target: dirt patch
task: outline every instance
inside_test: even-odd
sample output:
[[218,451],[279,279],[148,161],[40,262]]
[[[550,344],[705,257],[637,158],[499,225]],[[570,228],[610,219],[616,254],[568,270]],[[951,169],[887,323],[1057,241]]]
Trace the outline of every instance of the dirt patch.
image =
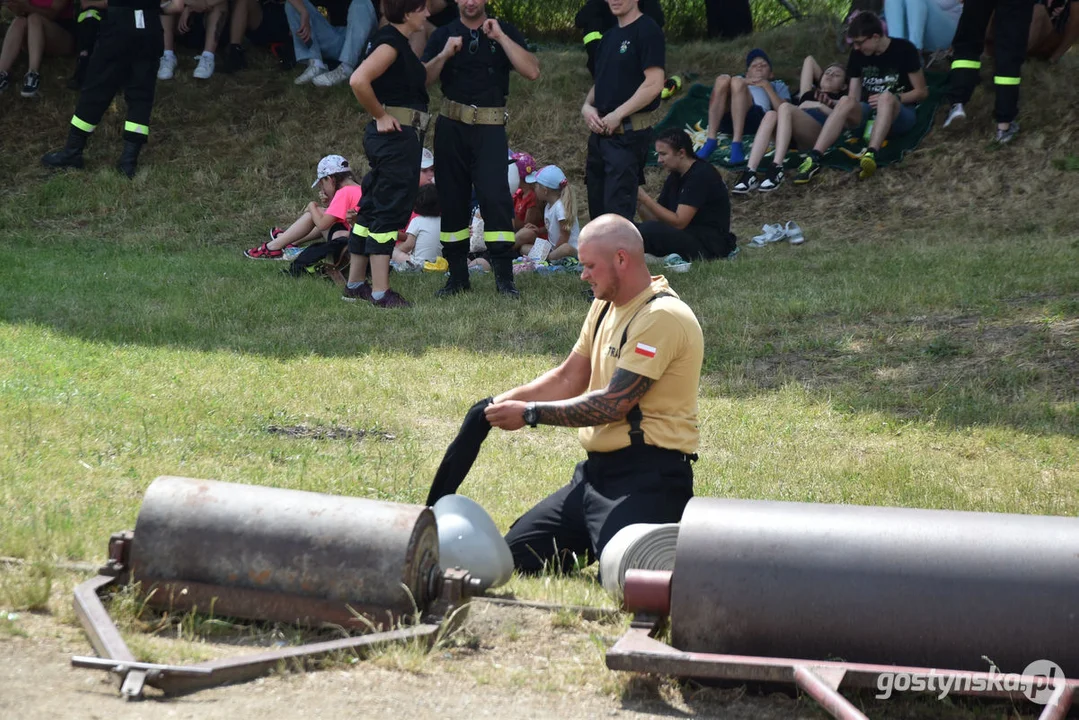
[[270,425],[266,428],[267,433],[298,439],[333,440],[361,440],[367,438],[382,441],[392,441],[396,439],[396,435],[379,431],[363,429],[357,429],[341,426],[326,427],[322,426],[309,426],[304,424],[286,426]]
[[[241,685],[210,689],[172,699],[155,694],[139,704],[120,700],[115,682],[104,673],[70,667],[72,654],[94,654],[78,626],[52,616],[21,613],[0,639],[0,717],[27,720],[74,718],[121,720],[150,717],[213,719],[243,717],[296,717],[300,711],[307,717],[422,718],[441,716],[510,718],[685,717],[736,720],[808,720],[828,717],[810,701],[783,693],[757,696],[743,687],[724,689],[651,676],[634,676],[606,670],[603,653],[621,635],[626,622],[590,622],[571,615],[475,602],[463,628],[429,654],[399,647],[351,664],[338,663],[320,670],[276,674]],[[873,718],[1019,718],[1015,711],[1000,705],[964,706],[924,699],[902,699],[880,704],[867,695],[854,699]],[[215,657],[235,653],[237,648],[207,643],[201,647]]]

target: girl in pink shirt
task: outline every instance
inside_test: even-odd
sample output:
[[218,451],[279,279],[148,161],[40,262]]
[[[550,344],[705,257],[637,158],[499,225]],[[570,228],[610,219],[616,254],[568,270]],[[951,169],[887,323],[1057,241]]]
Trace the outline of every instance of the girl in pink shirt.
[[328,241],[340,238],[346,239],[351,229],[351,224],[348,220],[349,211],[357,209],[362,193],[361,188],[354,180],[347,160],[339,155],[329,155],[321,160],[318,167],[318,176],[312,187],[319,187],[321,202],[329,204],[325,208],[317,202],[309,203],[305,212],[286,230],[276,227],[270,230],[270,241],[259,246],[245,251],[247,257],[253,259],[284,259],[284,250],[321,237]]

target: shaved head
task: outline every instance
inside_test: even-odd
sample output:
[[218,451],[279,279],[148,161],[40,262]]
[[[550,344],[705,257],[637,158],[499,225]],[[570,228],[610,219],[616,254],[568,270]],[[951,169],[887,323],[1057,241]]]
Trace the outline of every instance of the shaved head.
[[605,214],[588,223],[581,231],[579,238],[578,256],[583,268],[582,280],[590,283],[596,298],[613,302],[619,306],[635,296],[650,285],[651,277],[644,258],[644,244],[640,232],[632,222],[618,215]]
[[643,238],[635,225],[627,219],[615,214],[605,214],[588,223],[582,230],[579,236],[579,246],[588,242],[599,243],[596,247],[613,255],[617,250],[624,250],[630,257],[639,257],[643,264],[644,258],[644,249]]

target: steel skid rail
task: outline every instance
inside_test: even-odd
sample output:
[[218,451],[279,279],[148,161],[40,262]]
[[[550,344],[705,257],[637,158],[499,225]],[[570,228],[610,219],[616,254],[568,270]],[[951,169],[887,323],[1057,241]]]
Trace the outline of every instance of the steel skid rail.
[[[392,643],[420,640],[431,646],[447,623],[456,623],[463,619],[468,599],[478,585],[465,570],[443,571],[437,595],[419,623],[408,627],[234,657],[212,660],[192,665],[174,665],[138,662],[125,643],[100,599],[103,592],[127,584],[133,532],[114,533],[109,542],[109,558],[97,576],[77,586],[74,595],[74,609],[93,647],[100,657],[74,656],[72,666],[110,671],[120,677],[122,697],[129,700],[142,699],[145,685],[157,688],[168,694],[180,694],[210,687],[247,681],[269,673],[283,661],[303,661],[342,651],[362,652]],[[311,613],[312,605],[308,599],[279,594],[274,605],[287,615],[290,604],[295,608],[291,617],[318,620]],[[208,593],[226,597],[235,589],[224,587],[206,587]]]
[[[880,676],[904,674],[923,677],[933,676],[949,683],[952,694],[1023,701],[1032,700],[1022,689],[1010,690],[1002,688],[1002,674],[922,667],[915,667],[682,651],[656,639],[656,635],[666,627],[670,609],[671,571],[628,570],[625,585],[625,608],[636,613],[630,628],[606,654],[606,665],[613,670],[727,681],[787,683],[796,686],[812,698],[833,717],[839,720],[868,720],[867,716],[838,691],[841,687],[849,689],[878,689]],[[1009,675],[1013,683],[1023,688],[1052,688],[1039,720],[1061,720],[1067,715],[1079,686],[1079,680],[1060,677],[1054,678]],[[970,684],[987,686],[986,690],[971,689]]]

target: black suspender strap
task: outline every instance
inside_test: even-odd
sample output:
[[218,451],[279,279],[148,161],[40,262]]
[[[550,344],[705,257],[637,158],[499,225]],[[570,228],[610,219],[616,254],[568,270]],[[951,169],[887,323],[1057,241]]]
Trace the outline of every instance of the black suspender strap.
[[[630,426],[629,434],[631,446],[641,446],[645,444],[643,431],[641,425],[643,414],[639,407],[639,404],[635,404],[626,415],[626,419]],[[674,296],[671,292],[661,291],[648,299],[628,321],[621,337],[616,356],[620,357],[622,349],[628,340],[628,329],[632,322],[643,308],[658,298]],[[593,353],[595,350],[595,342],[601,324],[611,306],[611,302],[607,302],[601,310],[594,329],[593,338]]]

